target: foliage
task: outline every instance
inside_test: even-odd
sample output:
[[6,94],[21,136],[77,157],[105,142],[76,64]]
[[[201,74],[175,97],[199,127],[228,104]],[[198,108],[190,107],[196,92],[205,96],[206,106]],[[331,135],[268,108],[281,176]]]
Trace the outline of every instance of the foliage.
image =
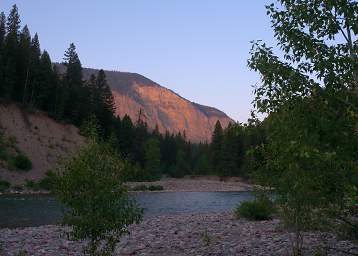
[[254,42],[248,66],[261,74],[262,83],[255,88],[255,106],[258,111],[268,115],[266,120],[267,136],[266,144],[261,146],[259,150],[263,157],[261,165],[258,169],[258,181],[263,185],[275,188],[283,219],[286,225],[295,231],[294,255],[302,255],[303,231],[309,228],[317,228],[322,221],[328,221],[338,217],[343,218],[347,207],[344,198],[349,197],[348,188],[357,187],[358,167],[358,141],[357,130],[358,118],[357,43],[356,35],[358,26],[357,21],[358,4],[354,1],[347,1],[281,0],[276,4],[267,5],[267,12],[271,19],[278,44],[283,51],[283,58],[277,57],[271,48],[260,42]]
[[160,185],[148,185],[143,184],[135,186],[129,190],[136,191],[148,191],[146,190],[153,191],[159,191],[163,190],[163,187]]
[[151,138],[146,142],[145,149],[145,168],[146,174],[144,178],[147,180],[155,180],[160,179],[160,153],[159,142],[156,138]]
[[201,236],[202,240],[205,245],[205,246],[209,246],[211,243],[213,238],[212,237],[207,231],[206,231],[202,233]]
[[8,161],[9,169],[11,169],[23,171],[28,171],[32,169],[32,164],[31,160],[25,155],[23,154],[19,154],[15,156],[10,158]]
[[139,185],[137,185],[130,189],[133,191],[146,191],[147,190],[147,186],[143,184]]
[[38,182],[38,186],[39,188],[44,190],[51,191],[54,187],[56,183],[57,176],[55,172],[51,171],[48,171],[43,179],[42,179]]
[[213,169],[217,172],[219,172],[219,165],[222,159],[221,160],[222,155],[223,135],[223,129],[219,120],[218,120],[215,125],[214,131],[212,136],[211,151],[212,157],[211,155]]
[[97,255],[97,253],[102,253],[108,255],[114,250],[116,244],[119,240],[120,236],[128,232],[127,228],[129,224],[137,223],[141,220],[142,210],[138,208],[135,202],[129,198],[124,187],[121,182],[119,175],[123,167],[121,160],[114,154],[112,149],[108,145],[91,141],[89,145],[62,166],[59,170],[59,174],[53,191],[57,198],[67,209],[64,213],[64,218],[63,223],[73,227],[69,234],[71,238],[76,240],[89,239],[90,243],[87,249],[91,255]]
[[161,185],[149,185],[148,188],[149,191],[160,191],[164,189]]
[[24,187],[30,190],[38,191],[39,189],[38,185],[35,181],[31,180],[27,180],[26,178],[24,185]]
[[10,183],[8,181],[4,180],[0,180],[0,192],[4,192],[6,190],[10,188]]
[[271,219],[272,216],[275,211],[273,203],[270,199],[264,196],[260,196],[251,201],[245,201],[240,204],[235,210],[235,214],[237,218],[241,218],[241,217],[245,218],[249,220],[261,221],[262,220],[267,220]]
[[190,167],[185,154],[184,151],[180,150],[177,152],[176,163],[176,167],[175,172],[172,173],[172,176],[178,178],[184,177],[185,174],[189,172]]

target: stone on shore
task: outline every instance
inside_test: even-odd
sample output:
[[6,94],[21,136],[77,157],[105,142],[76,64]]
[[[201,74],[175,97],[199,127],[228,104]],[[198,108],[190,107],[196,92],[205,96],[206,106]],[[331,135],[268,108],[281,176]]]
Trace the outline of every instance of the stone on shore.
[[[279,220],[275,220],[255,222],[234,219],[232,213],[223,213],[219,214],[206,214],[162,216],[145,219],[141,224],[130,226],[131,234],[122,238],[117,247],[115,255],[150,255],[154,256],[203,255],[223,256],[234,255],[288,255],[291,249],[290,234],[281,229]],[[0,240],[2,244],[4,255],[15,255],[22,250],[33,256],[55,255],[82,255],[81,251],[86,242],[78,242],[68,241],[63,232],[65,228],[56,226],[43,226],[37,227],[0,230]],[[323,244],[323,237],[325,235],[326,247],[332,247],[338,250],[327,250],[328,255],[346,255],[342,251],[358,254],[358,246],[350,242],[337,240],[335,236],[329,234],[315,233],[307,233],[305,242],[307,255],[313,255]]]

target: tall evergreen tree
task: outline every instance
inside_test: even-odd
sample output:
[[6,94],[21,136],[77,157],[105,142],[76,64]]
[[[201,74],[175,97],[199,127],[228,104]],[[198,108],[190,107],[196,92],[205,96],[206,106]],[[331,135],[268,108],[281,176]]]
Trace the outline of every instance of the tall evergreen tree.
[[149,138],[151,139],[148,139],[145,145],[145,164],[144,168],[148,179],[159,179],[160,177],[160,152],[159,143],[158,139],[154,138]]
[[220,162],[222,158],[221,153],[222,153],[223,137],[223,129],[219,120],[218,120],[215,125],[214,131],[212,136],[211,151],[211,158],[213,169],[216,171],[221,171],[219,170],[218,170]]
[[5,43],[6,29],[6,17],[3,11],[2,13],[1,11],[0,16],[0,52],[1,52],[3,48],[3,44]]
[[30,60],[31,37],[30,32],[26,24],[20,33],[19,46],[16,58],[17,58],[17,70],[16,74],[17,74],[16,84],[14,88],[12,94],[13,92],[12,98],[16,101],[24,101],[25,104],[25,99],[26,91],[28,83],[30,70],[30,64],[31,58]]
[[6,18],[4,12],[1,12],[0,15],[0,96],[3,96],[5,91],[4,70],[5,68],[4,57],[4,47],[6,32]]
[[132,152],[134,136],[135,135],[134,126],[131,119],[128,115],[125,115],[122,120],[120,130],[118,136],[119,143],[120,147],[122,153],[125,158],[130,158],[131,152]]
[[229,125],[225,131],[224,135],[220,154],[221,158],[218,165],[219,167],[220,173],[218,173],[222,176],[232,176],[236,174],[237,174],[237,170],[238,168],[237,164],[237,160],[239,157],[238,152],[239,148],[238,150],[237,136],[235,136],[235,128],[229,124]]
[[36,101],[38,107],[53,114],[55,110],[56,94],[56,77],[53,71],[52,64],[50,57],[47,51],[44,51],[40,57],[38,77],[39,77],[39,87],[37,91],[36,96],[35,103]]
[[114,100],[112,93],[107,82],[105,72],[101,69],[98,73],[98,75],[96,81],[96,89],[95,93],[96,97],[97,98],[95,103],[97,107],[96,112],[101,124],[105,129],[104,128],[105,135],[108,135],[110,127],[113,121],[114,113],[115,109]]
[[16,56],[18,51],[19,41],[20,18],[16,4],[15,6],[14,4],[7,19],[7,25],[6,23],[7,33],[5,43],[4,54],[4,58],[5,72],[3,73],[4,77],[5,90],[4,95],[7,98],[11,98],[14,93],[17,80],[17,76],[16,72],[17,68],[17,60]]
[[20,16],[18,12],[18,9],[16,5],[13,5],[9,15],[7,19],[7,30],[8,38],[15,37],[16,41],[19,34],[20,24],[21,23]]
[[76,124],[80,125],[83,118],[81,115],[81,110],[85,110],[85,106],[81,101],[83,94],[81,95],[83,92],[82,69],[82,66],[75,47],[74,43],[71,43],[64,56],[64,64],[66,67],[66,72],[64,76],[64,84],[66,92],[65,96],[66,98],[65,103],[66,101],[64,112],[65,110],[65,116],[70,120]]

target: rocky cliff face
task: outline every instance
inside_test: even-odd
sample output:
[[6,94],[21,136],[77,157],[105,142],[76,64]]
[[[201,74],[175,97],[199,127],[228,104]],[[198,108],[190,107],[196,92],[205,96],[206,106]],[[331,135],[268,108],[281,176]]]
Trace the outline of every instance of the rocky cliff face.
[[[138,120],[138,114],[141,108],[145,120],[150,128],[154,128],[157,124],[160,132],[185,132],[188,139],[194,142],[205,141],[209,141],[211,137],[214,126],[218,119],[224,128],[233,120],[224,113],[214,108],[201,105],[189,101],[170,90],[160,85],[141,75],[134,73],[111,71],[106,71],[107,79],[113,93],[116,105],[116,114],[122,117],[127,114],[134,120]],[[83,73],[86,80],[92,73],[97,74],[98,70],[85,68]]]

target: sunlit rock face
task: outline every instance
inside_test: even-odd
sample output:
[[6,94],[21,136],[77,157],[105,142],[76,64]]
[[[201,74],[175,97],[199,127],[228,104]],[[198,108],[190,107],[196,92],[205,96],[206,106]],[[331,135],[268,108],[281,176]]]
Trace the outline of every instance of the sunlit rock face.
[[[224,128],[233,120],[224,113],[214,108],[197,104],[189,101],[170,90],[160,85],[141,75],[134,73],[111,71],[106,71],[107,79],[113,93],[116,105],[116,114],[122,117],[127,114],[131,117],[133,121],[137,120],[139,111],[142,110],[142,117],[147,123],[150,128],[154,128],[157,124],[160,132],[164,133],[165,131],[174,132],[185,132],[187,138],[194,142],[199,142],[210,141],[214,125],[218,119]],[[88,79],[91,74],[97,74],[98,70],[85,68],[84,71],[84,78]]]

